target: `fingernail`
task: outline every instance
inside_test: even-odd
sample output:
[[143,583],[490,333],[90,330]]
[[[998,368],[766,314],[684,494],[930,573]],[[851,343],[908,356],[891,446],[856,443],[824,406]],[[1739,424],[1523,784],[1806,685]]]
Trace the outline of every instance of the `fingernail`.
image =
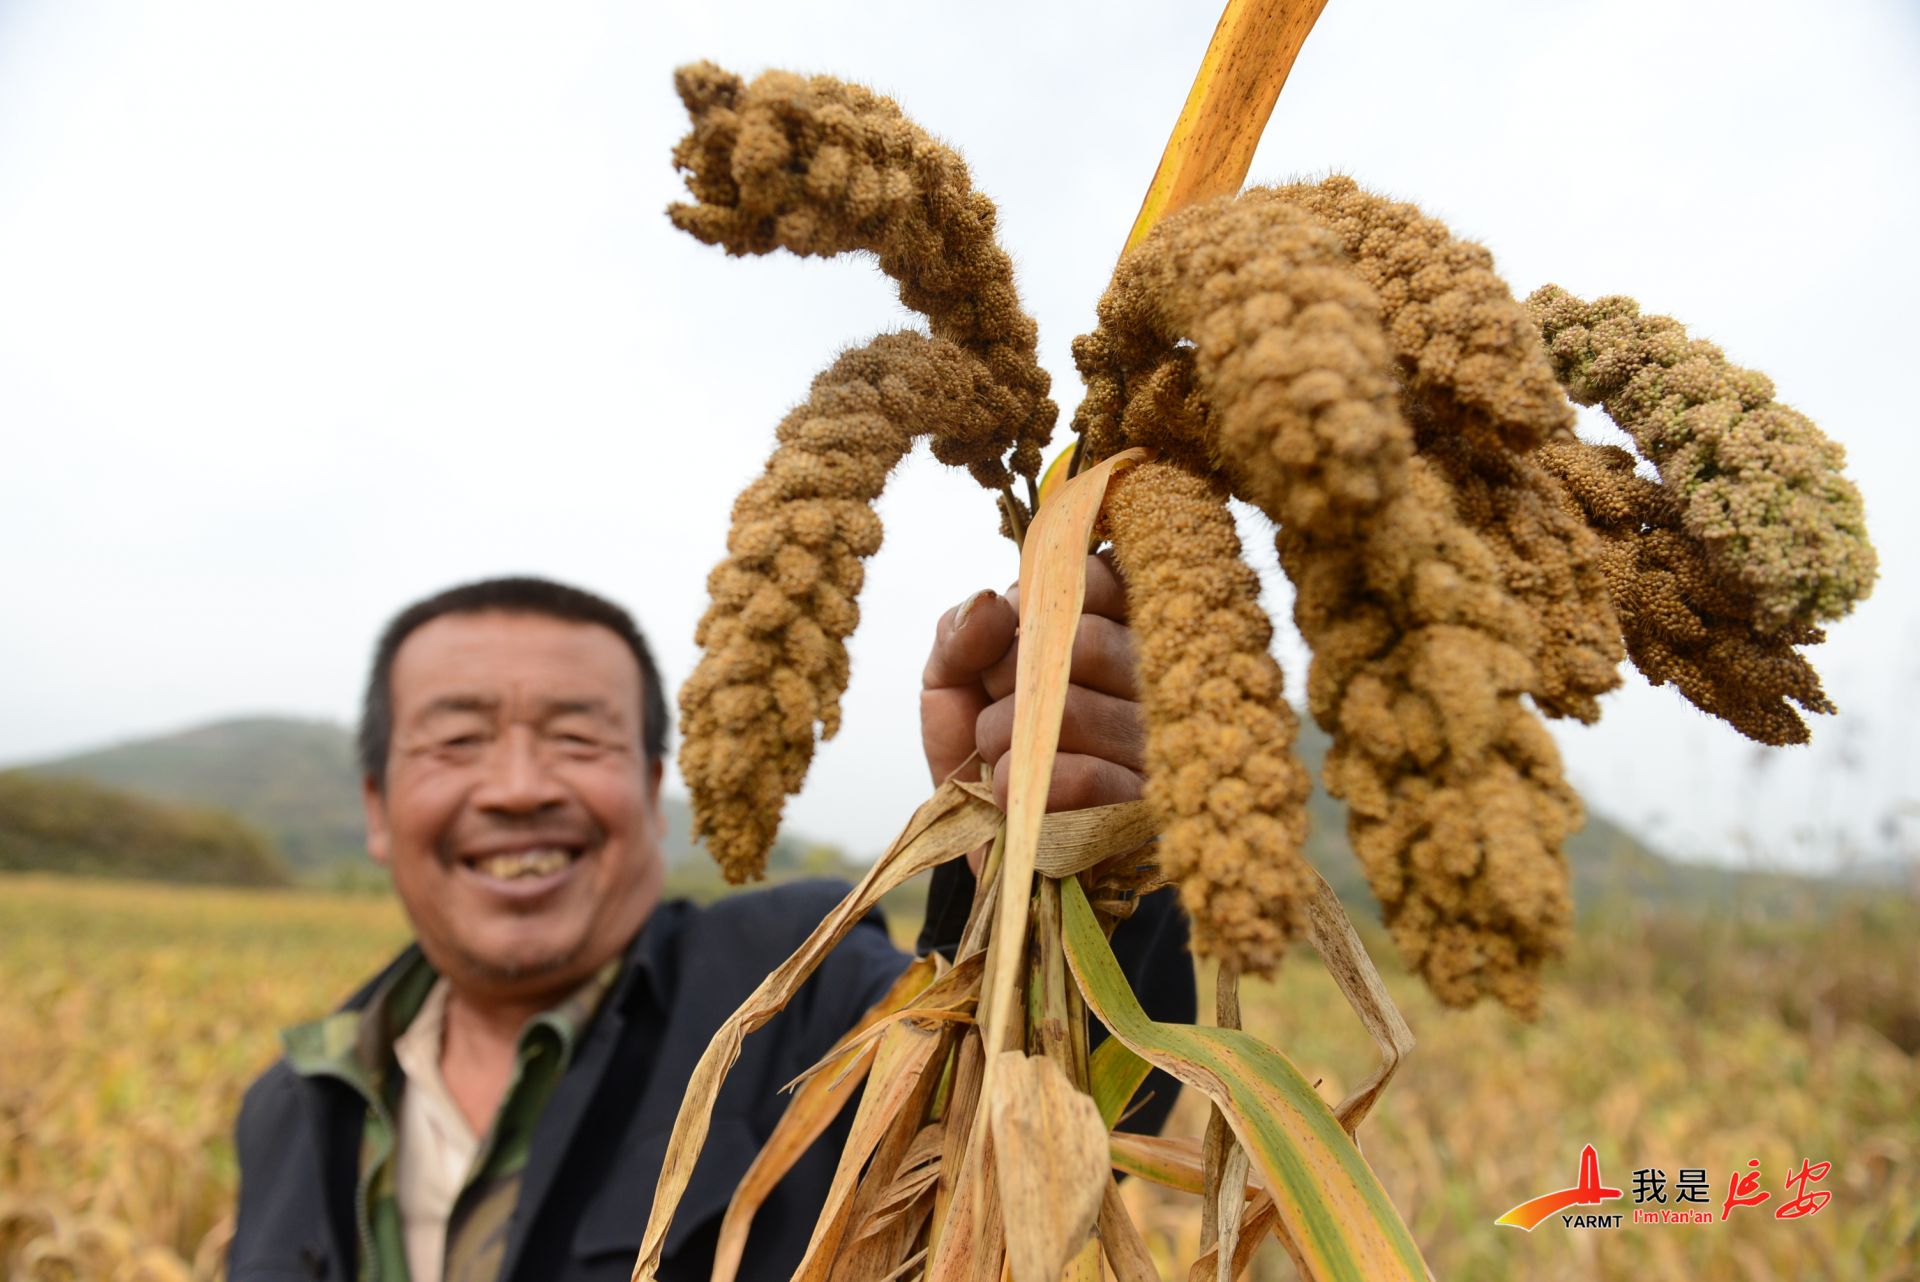
[[992,589],[983,589],[968,597],[957,609],[954,618],[952,631],[956,633],[964,627],[974,607],[982,600],[996,595]]

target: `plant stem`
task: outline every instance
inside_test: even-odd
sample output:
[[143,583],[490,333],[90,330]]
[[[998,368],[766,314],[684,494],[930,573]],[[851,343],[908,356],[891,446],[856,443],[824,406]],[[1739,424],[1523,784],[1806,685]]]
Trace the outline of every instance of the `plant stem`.
[[1023,550],[1026,527],[1018,502],[1014,495],[1010,485],[1003,485],[998,495],[999,503],[1017,548]]
[[[1203,1254],[1218,1243],[1223,1277],[1231,1279],[1231,1262],[1244,1209],[1247,1166],[1220,1108],[1212,1108],[1203,1144],[1205,1193],[1200,1246]],[[1241,1028],[1238,969],[1230,962],[1221,962],[1216,977],[1216,1027],[1234,1029]]]
[[1033,1025],[1029,1046],[1030,1053],[1042,1054],[1057,1064],[1071,1081],[1075,1079],[1067,991],[1070,986],[1061,936],[1061,911],[1059,881],[1041,875],[1036,894],[1036,917],[1034,927],[1034,956],[1031,983],[1036,999],[1030,1003]]

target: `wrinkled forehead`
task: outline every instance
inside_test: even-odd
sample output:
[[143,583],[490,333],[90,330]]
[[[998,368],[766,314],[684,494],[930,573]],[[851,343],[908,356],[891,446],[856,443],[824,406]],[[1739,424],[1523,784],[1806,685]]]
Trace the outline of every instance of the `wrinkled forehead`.
[[496,710],[516,718],[549,715],[558,710],[599,710],[619,725],[639,729],[642,702],[641,673],[631,650],[618,635],[601,625],[532,614],[489,611],[438,616],[410,634],[395,653],[390,679],[394,724],[400,728],[435,710],[456,707]]

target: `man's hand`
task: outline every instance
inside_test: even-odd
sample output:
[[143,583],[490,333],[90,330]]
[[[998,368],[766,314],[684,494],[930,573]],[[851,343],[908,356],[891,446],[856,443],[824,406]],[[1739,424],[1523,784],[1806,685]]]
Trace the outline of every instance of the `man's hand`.
[[[1087,558],[1087,594],[1074,645],[1069,688],[1047,806],[1048,811],[1078,809],[1139,799],[1142,794],[1145,733],[1137,695],[1124,589],[1112,566],[1102,557]],[[992,766],[996,798],[1003,809],[1007,801],[1007,774],[1014,721],[1014,689],[1018,642],[1018,588],[1004,595],[981,591],[942,616],[923,676],[921,715],[924,751],[935,784],[943,781],[975,754]]]

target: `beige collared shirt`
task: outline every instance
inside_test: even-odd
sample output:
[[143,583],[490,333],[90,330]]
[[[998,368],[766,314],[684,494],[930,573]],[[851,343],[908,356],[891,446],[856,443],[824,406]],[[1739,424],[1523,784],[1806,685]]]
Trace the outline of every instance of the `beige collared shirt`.
[[449,991],[447,980],[439,978],[418,1013],[394,1044],[394,1055],[405,1077],[398,1118],[394,1176],[396,1195],[410,1277],[416,1282],[440,1282],[443,1272],[447,1224],[456,1199],[468,1180],[480,1142],[454,1101],[439,1068]]

